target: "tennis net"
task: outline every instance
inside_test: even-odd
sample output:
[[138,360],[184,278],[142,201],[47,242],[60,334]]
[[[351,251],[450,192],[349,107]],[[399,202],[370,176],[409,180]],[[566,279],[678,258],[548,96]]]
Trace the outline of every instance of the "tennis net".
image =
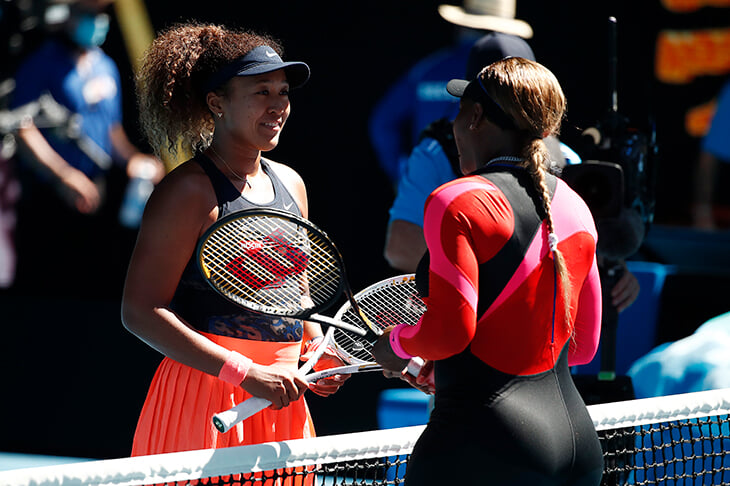
[[[395,485],[403,483],[409,454],[424,426],[402,428],[336,435],[215,450],[205,450],[89,462],[0,472],[0,486],[61,485],[103,485],[116,486],[150,484],[201,484],[253,486],[304,485]],[[730,389],[710,391],[589,406],[589,410],[601,440],[605,462],[603,484],[610,485],[719,485],[730,484]]]

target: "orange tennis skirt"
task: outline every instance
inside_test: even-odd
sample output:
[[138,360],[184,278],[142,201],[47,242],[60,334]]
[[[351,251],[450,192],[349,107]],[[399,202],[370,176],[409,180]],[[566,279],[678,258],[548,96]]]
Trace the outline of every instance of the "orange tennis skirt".
[[[212,415],[224,411],[252,396],[242,388],[225,382],[215,377],[164,357],[154,376],[139,418],[133,442],[132,456],[144,455],[255,444],[265,442],[314,437],[315,433],[308,407],[303,397],[299,400],[280,410],[265,409],[237,425],[225,434],[219,432],[212,423]],[[208,334],[203,334],[213,341],[252,359],[257,364],[278,366],[296,369],[300,353],[301,342],[272,342],[252,341]]]

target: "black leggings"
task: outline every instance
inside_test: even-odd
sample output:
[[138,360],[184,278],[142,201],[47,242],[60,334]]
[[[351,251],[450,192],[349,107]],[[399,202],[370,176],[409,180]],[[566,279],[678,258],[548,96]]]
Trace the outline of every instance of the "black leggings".
[[[466,371],[463,366],[452,367],[446,375],[460,368],[462,378],[466,374],[471,376],[471,390],[484,389],[485,383],[478,377],[486,375],[496,387],[485,386],[489,391],[477,400],[448,385],[436,393],[435,406],[426,429],[415,445],[406,473],[406,486],[420,486],[449,484],[531,486],[553,485],[592,486],[600,484],[603,467],[602,450],[590,416],[570,377],[565,351],[554,369],[538,375],[514,377],[502,374],[493,369],[485,374],[483,361],[479,370]],[[437,372],[437,383],[447,381],[449,377]]]

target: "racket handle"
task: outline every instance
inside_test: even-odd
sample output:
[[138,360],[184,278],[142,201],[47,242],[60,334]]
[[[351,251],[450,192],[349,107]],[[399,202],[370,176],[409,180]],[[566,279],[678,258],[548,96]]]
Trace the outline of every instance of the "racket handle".
[[[222,433],[228,432],[232,427],[269,406],[271,402],[263,398],[257,397],[251,397],[228,410],[214,415],[212,419],[214,426]],[[308,373],[316,363],[324,352],[327,346],[327,341],[325,340],[304,365],[300,368],[300,372],[304,373]]]
[[420,371],[424,364],[424,360],[419,357],[414,357],[410,359],[410,360],[407,366],[407,372],[411,375],[415,377],[419,375]]
[[[222,433],[226,433],[237,424],[271,405],[271,402],[261,397],[252,397],[238,404],[226,411],[215,414],[212,418],[214,426]],[[383,368],[376,363],[361,363],[326,369],[306,375],[306,380],[310,383],[339,374],[348,374],[374,371],[378,371]]]
[[349,374],[373,371],[381,371],[383,367],[376,363],[364,362],[365,363],[354,364],[331,368],[326,369],[308,374],[306,378],[308,382],[313,383],[321,379],[331,377],[340,374]]
[[257,397],[253,397],[242,402],[228,410],[214,415],[212,419],[214,426],[222,433],[226,433],[237,424],[271,405],[271,402],[263,398]]

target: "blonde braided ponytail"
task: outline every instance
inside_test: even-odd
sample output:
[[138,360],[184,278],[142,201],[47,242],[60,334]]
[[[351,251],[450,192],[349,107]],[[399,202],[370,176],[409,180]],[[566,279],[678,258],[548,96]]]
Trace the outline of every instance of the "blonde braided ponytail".
[[543,139],[550,135],[557,135],[566,107],[565,97],[557,80],[553,74],[538,63],[521,58],[507,58],[492,64],[483,70],[480,75],[490,95],[516,124],[523,142],[523,166],[528,172],[540,197],[545,217],[548,244],[554,260],[558,286],[565,304],[563,320],[572,334],[571,301],[571,282],[564,257],[559,248],[559,243],[551,210],[550,195],[546,180],[546,171],[549,164],[549,155],[547,147]]

